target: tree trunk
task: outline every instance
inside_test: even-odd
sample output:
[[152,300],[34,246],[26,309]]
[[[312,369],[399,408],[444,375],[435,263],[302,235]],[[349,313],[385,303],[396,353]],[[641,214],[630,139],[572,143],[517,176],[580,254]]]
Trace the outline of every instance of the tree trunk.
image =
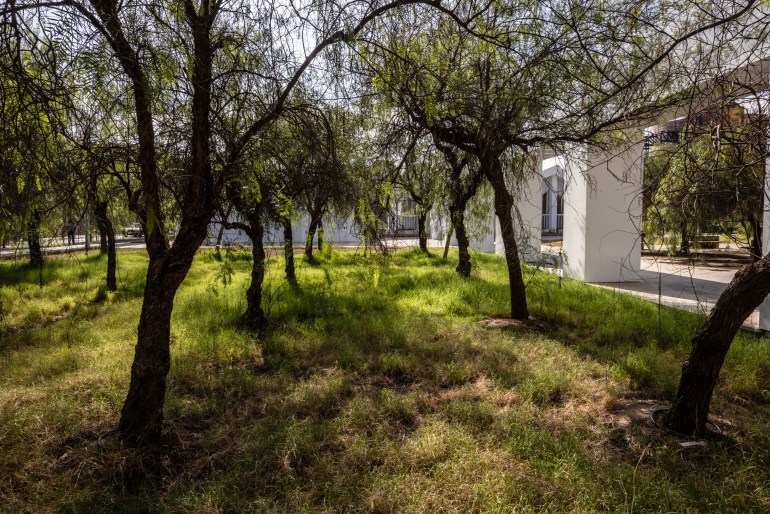
[[252,251],[253,261],[251,273],[251,283],[246,293],[247,299],[247,309],[244,315],[244,320],[250,325],[256,328],[263,326],[266,320],[263,310],[261,306],[262,300],[262,290],[265,274],[265,268],[266,256],[263,244],[263,230],[260,207],[255,207],[251,213],[249,218],[250,230],[250,236],[252,240]]
[[167,256],[160,257],[150,256],[138,333],[138,339],[131,371],[131,381],[128,393],[122,409],[118,430],[124,440],[133,443],[151,442],[160,438],[162,426],[167,375],[170,369],[170,328],[174,297],[179,286],[189,270],[195,250],[183,259],[173,261]]
[[108,254],[108,239],[107,228],[106,226],[109,221],[107,213],[107,202],[96,199],[93,200],[94,208],[94,215],[99,233],[100,250],[100,254]]
[[224,223],[222,223],[219,228],[217,236],[215,243],[215,255],[217,260],[221,260],[221,243],[223,238],[223,234],[225,229]]
[[215,256],[217,260],[221,260],[221,245],[225,228],[225,224],[229,222],[229,218],[232,211],[233,206],[229,204],[226,213],[225,211],[224,217],[225,219],[221,220],[220,226],[218,231],[217,236],[215,243]]
[[706,423],[713,391],[730,345],[745,319],[761,304],[770,291],[770,255],[740,269],[720,297],[703,326],[693,340],[691,354],[683,364],[682,373],[675,403],[665,418],[665,426],[679,433],[701,435],[706,431]]
[[[760,221],[762,217],[755,217],[750,220],[750,225],[753,233],[753,237],[751,238],[752,256],[755,261],[756,261],[762,258],[762,229]],[[760,212],[760,216],[762,215]]]
[[501,234],[504,244],[505,256],[508,272],[511,303],[511,318],[518,320],[527,320],[528,312],[524,283],[518,253],[514,224],[512,216],[513,198],[507,188],[500,160],[495,157],[482,164],[483,170],[494,189],[494,209],[501,226]]
[[450,204],[449,208],[451,223],[444,251],[444,259],[447,258],[450,241],[453,229],[457,234],[459,259],[456,271],[462,276],[469,277],[472,269],[469,250],[469,243],[464,224],[464,212],[468,202],[475,195],[483,176],[480,170],[474,170],[463,180],[462,173],[468,163],[468,158],[460,155],[457,150],[448,145],[438,142],[436,146],[444,155],[451,168],[449,185],[450,197]]
[[[450,222],[446,238],[443,256],[442,258],[445,260],[447,259],[450,246],[451,239],[454,231],[454,226],[453,222]],[[452,217],[452,215],[450,212],[450,217]]]
[[30,264],[33,267],[41,267],[43,264],[43,256],[40,239],[40,213],[38,209],[34,208],[31,213],[30,219],[27,224],[27,235]]
[[106,288],[110,291],[117,291],[116,272],[116,256],[115,235],[114,228],[108,216],[107,211],[108,204],[107,201],[97,201],[95,203],[94,211],[97,224],[100,234],[100,251],[107,254],[107,265]]
[[115,233],[111,221],[108,221],[108,225],[106,233],[107,237],[107,263],[106,286],[107,290],[112,291],[117,291],[116,271],[117,267],[117,257],[116,250]]
[[112,291],[116,291],[117,289],[116,270],[117,266],[117,261],[115,237],[115,233],[111,221],[108,220],[108,223],[106,228],[107,242],[107,263],[106,286],[107,290]]
[[418,217],[418,231],[419,247],[422,252],[428,253],[427,240],[426,223],[427,215],[427,211],[423,212],[422,213],[422,209]]
[[313,258],[313,241],[317,228],[317,220],[311,216],[311,219],[306,238],[305,253],[306,258],[310,260]]
[[318,221],[318,229],[317,244],[317,248],[319,252],[322,251],[324,236],[324,227],[322,217],[320,217]]
[[117,289],[116,273],[117,263],[115,237],[114,231],[110,223],[111,230],[107,231],[108,243],[108,254],[107,252],[108,260],[107,265],[106,288],[110,291],[116,291]]
[[99,232],[100,254],[108,254],[108,236],[106,232],[103,227],[99,224],[98,215],[97,216],[97,227]]
[[293,285],[297,285],[297,279],[296,279],[294,262],[293,241],[293,233],[290,219],[287,218],[283,220],[284,238],[284,247],[285,269],[286,278],[289,283]]
[[453,224],[455,227],[459,256],[458,264],[456,268],[456,272],[465,277],[470,277],[472,267],[469,250],[469,242],[464,224],[464,214],[463,210],[459,210],[454,213]]
[[689,238],[688,237],[686,224],[682,222],[680,229],[681,235],[680,254],[683,256],[688,256],[690,252]]

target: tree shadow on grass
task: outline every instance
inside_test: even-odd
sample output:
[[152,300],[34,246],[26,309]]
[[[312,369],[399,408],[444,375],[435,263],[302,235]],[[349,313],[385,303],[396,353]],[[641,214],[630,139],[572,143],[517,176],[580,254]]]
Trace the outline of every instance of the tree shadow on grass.
[[[406,486],[404,479],[425,481],[440,491],[440,469],[460,464],[463,451],[453,441],[493,451],[529,470],[520,487],[531,486],[533,500],[555,508],[580,494],[592,494],[615,506],[623,502],[623,491],[638,490],[637,506],[642,510],[675,510],[686,505],[723,505],[713,484],[730,489],[731,475],[753,464],[743,445],[734,439],[714,443],[714,452],[696,460],[669,449],[672,441],[651,436],[634,425],[611,435],[619,449],[599,457],[583,445],[584,434],[555,429],[549,420],[529,417],[515,409],[501,410],[493,401],[475,392],[487,378],[508,369],[508,379],[492,378],[497,387],[514,390],[532,377],[505,337],[481,344],[474,344],[484,329],[463,322],[398,310],[368,313],[358,294],[339,299],[330,315],[287,323],[261,341],[264,362],[219,358],[216,366],[185,355],[170,379],[167,441],[147,454],[120,447],[104,449],[94,447],[94,435],[83,437],[84,442],[61,444],[80,448],[61,471],[86,487],[73,507],[77,510],[112,508],[117,511],[192,510],[205,504],[224,511],[347,509],[368,504],[382,479]],[[662,482],[673,488],[673,505],[655,491]],[[410,506],[403,496],[385,498],[394,505]],[[344,318],[336,315],[353,305],[357,315]],[[734,505],[740,508],[757,506],[750,497]],[[450,445],[434,454],[429,445],[443,442]],[[546,403],[540,407],[546,410],[563,407]],[[89,470],[77,469],[81,462],[89,462]],[[462,483],[476,483],[470,475]]]
[[[381,277],[380,287],[341,290],[309,287],[283,302],[269,333],[255,334],[227,325],[228,334],[237,339],[211,355],[198,346],[185,353],[172,346],[175,357],[167,401],[168,441],[149,455],[118,446],[107,450],[93,447],[96,434],[75,436],[77,441],[61,443],[57,460],[71,447],[79,448],[61,467],[62,482],[76,481],[82,491],[70,502],[71,510],[151,511],[156,510],[352,510],[369,504],[378,479],[392,485],[395,495],[380,490],[393,510],[418,510],[408,499],[410,483],[420,482],[427,489],[411,494],[436,497],[478,485],[481,476],[497,476],[513,482],[499,493],[515,507],[514,490],[533,490],[532,504],[557,510],[581,510],[573,502],[587,495],[596,497],[595,503],[581,504],[585,510],[606,510],[624,503],[624,493],[636,492],[636,508],[649,511],[728,508],[720,492],[733,493],[737,510],[759,507],[759,501],[736,493],[753,489],[730,481],[743,480],[752,472],[767,475],[767,455],[734,437],[710,445],[713,451],[694,460],[675,449],[670,441],[652,436],[634,424],[603,437],[604,426],[572,428],[567,422],[572,415],[561,384],[537,373],[517,350],[523,333],[492,334],[468,320],[397,306],[394,297],[402,290],[425,296],[446,273],[429,274],[420,279],[399,277]],[[479,461],[488,453],[512,467],[473,469],[442,489],[448,469]],[[207,296],[192,301],[185,316],[192,316],[203,304],[215,310]],[[590,356],[579,341],[566,341],[564,351]],[[201,321],[215,326],[237,314],[234,307],[224,315]],[[619,353],[623,348],[617,334],[604,343]],[[506,286],[481,282],[472,282],[492,293]],[[619,448],[594,452],[584,441]],[[611,354],[600,356],[605,364],[618,362]],[[513,477],[519,467],[527,472],[517,483]],[[189,330],[204,337],[202,324]],[[483,314],[476,305],[472,315]],[[489,297],[477,305],[490,305]],[[250,347],[259,351],[238,353]]]

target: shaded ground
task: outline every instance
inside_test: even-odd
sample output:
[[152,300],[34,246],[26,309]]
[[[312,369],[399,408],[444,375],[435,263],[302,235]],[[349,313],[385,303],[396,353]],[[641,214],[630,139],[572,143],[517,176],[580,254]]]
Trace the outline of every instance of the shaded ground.
[[298,259],[299,290],[285,286],[280,259],[268,262],[264,305],[272,324],[265,333],[252,333],[239,325],[250,268],[248,252],[231,252],[220,263],[210,251],[200,253],[176,300],[172,331],[172,363],[166,407],[166,437],[162,445],[140,450],[122,446],[112,434],[127,387],[146,264],[144,251],[119,253],[119,292],[101,291],[105,260],[76,254],[49,259],[39,284],[38,270],[0,262],[0,324],[23,327],[0,338],[0,510],[11,512],[392,512],[766,512],[770,507],[770,437],[767,432],[770,341],[741,334],[731,349],[714,397],[714,413],[736,429],[707,438],[705,446],[682,448],[683,439],[658,431],[646,413],[671,400],[691,337],[702,317],[557,277],[527,266],[524,272],[533,320],[523,324],[505,323],[508,295],[505,264],[500,258],[475,253],[473,277],[464,280],[455,273],[456,253],[447,261],[413,251],[365,258],[351,252],[323,257],[313,265]]

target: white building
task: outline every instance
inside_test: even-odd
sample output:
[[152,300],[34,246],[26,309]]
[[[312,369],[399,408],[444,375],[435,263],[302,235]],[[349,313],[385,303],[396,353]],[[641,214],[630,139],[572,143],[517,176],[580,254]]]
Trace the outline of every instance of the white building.
[[556,156],[544,160],[542,167],[542,182],[541,205],[542,214],[541,229],[543,235],[561,235],[563,231],[564,197],[564,182],[565,160],[563,156]]

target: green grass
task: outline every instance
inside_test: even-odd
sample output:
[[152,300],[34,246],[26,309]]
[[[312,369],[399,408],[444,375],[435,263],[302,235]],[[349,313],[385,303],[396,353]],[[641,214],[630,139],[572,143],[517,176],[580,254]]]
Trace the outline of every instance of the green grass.
[[123,448],[113,433],[128,383],[146,263],[143,251],[119,253],[119,290],[112,294],[102,287],[105,259],[78,255],[48,259],[41,277],[39,271],[2,261],[0,274],[0,510],[10,512],[606,512],[762,512],[770,509],[770,439],[767,429],[770,400],[770,342],[742,333],[729,353],[712,405],[725,434],[710,437],[705,448],[683,451],[678,438],[658,431],[646,418],[634,417],[638,406],[670,402],[691,337],[703,319],[690,313],[662,308],[640,299],[595,288],[529,268],[525,270],[530,308],[538,323],[516,329],[485,328],[478,320],[507,313],[508,295],[504,262],[495,256],[473,254],[475,269],[470,280],[455,275],[453,262],[407,250],[388,257],[363,258],[352,253],[331,253],[311,265],[297,260],[298,290],[284,284],[280,259],[268,263],[264,305],[272,322],[263,335],[246,331],[239,322],[251,266],[246,252],[225,254],[223,263],[202,252],[177,296],[172,327],[172,362],[166,406],[167,430],[164,444],[148,449]]

